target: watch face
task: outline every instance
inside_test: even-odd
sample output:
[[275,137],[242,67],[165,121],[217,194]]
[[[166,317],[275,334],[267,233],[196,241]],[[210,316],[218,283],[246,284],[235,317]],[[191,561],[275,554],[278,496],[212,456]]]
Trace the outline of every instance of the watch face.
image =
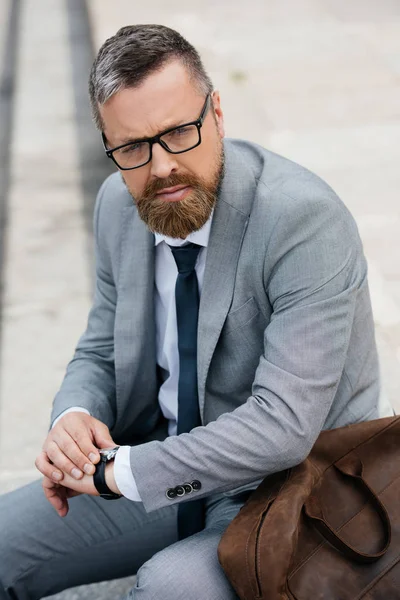
[[115,447],[108,448],[102,449],[100,449],[99,452],[103,460],[104,460],[108,461],[115,457],[116,454],[119,448],[119,446]]

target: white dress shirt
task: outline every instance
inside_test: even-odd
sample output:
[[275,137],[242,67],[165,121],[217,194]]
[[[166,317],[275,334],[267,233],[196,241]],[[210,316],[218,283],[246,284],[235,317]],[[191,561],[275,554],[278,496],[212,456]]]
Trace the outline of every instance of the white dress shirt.
[[[208,220],[201,229],[188,235],[186,239],[172,238],[155,233],[155,294],[156,344],[156,356],[157,364],[166,372],[166,378],[159,390],[158,398],[161,410],[164,416],[168,421],[168,435],[177,435],[179,358],[175,296],[175,286],[178,272],[172,252],[168,246],[180,246],[187,242],[191,242],[203,246],[198,255],[195,267],[198,281],[200,295],[202,288],[207,248],[213,214],[213,210]],[[130,446],[121,446],[116,455],[114,463],[114,475],[118,488],[124,496],[133,501],[141,501],[133,474],[130,467]],[[86,409],[79,407],[71,407],[58,416],[53,425],[68,412],[77,411],[89,413]]]

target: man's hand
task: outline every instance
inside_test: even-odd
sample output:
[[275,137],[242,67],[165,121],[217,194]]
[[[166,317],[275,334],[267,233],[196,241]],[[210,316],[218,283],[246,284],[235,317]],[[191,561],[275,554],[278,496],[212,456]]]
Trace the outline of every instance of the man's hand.
[[64,482],[64,478],[69,475],[76,481],[82,480],[85,474],[92,476],[95,470],[94,465],[101,459],[97,448],[104,448],[117,446],[110,436],[108,426],[91,416],[81,412],[70,412],[59,420],[49,433],[42,447],[42,451],[36,459],[35,466],[47,479],[57,483]]
[[65,517],[69,510],[68,499],[75,496],[80,495],[81,492],[75,491],[66,487],[61,484],[56,483],[52,480],[46,477],[44,477],[42,484],[46,498],[55,509],[60,517]]
[[[42,483],[45,495],[48,500],[61,517],[65,517],[69,511],[68,499],[84,493],[100,496],[93,482],[93,476],[85,475],[79,480],[75,479],[68,474],[64,473],[63,484],[56,483],[47,477],[44,478]],[[105,479],[108,486],[113,492],[121,494],[116,484],[114,476],[114,460],[106,465],[105,474]]]
[[63,483],[61,484],[56,483],[47,477],[44,477],[42,484],[44,491],[46,497],[61,517],[66,516],[69,510],[68,499],[84,493],[98,496],[99,494],[94,485],[92,476],[84,475],[79,481],[64,472]]

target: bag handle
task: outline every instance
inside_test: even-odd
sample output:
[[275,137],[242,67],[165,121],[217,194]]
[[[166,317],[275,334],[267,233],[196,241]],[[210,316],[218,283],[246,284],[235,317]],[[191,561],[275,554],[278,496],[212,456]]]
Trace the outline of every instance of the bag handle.
[[391,526],[389,516],[385,508],[375,493],[369,486],[363,476],[363,465],[361,460],[356,456],[348,456],[334,464],[335,468],[344,475],[356,480],[374,506],[380,517],[383,525],[385,536],[385,544],[382,550],[375,554],[366,554],[359,551],[343,540],[338,533],[334,531],[324,518],[323,512],[318,499],[315,495],[311,495],[305,503],[304,507],[306,515],[312,520],[315,527],[324,538],[339,551],[343,553],[346,557],[357,562],[366,563],[371,563],[376,561],[382,557],[388,550],[391,540]]

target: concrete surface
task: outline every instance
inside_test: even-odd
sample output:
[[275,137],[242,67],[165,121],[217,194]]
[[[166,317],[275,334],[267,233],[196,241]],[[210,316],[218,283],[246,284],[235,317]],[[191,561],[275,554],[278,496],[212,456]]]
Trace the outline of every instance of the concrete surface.
[[[31,454],[38,448],[48,429],[49,409],[52,398],[60,383],[78,337],[85,325],[89,303],[88,265],[85,253],[77,156],[77,135],[72,118],[72,96],[67,34],[63,6],[50,0],[27,0],[22,4],[21,33],[15,103],[15,122],[12,147],[11,182],[8,221],[7,258],[4,276],[5,281],[0,389],[1,405],[0,441],[0,461],[1,485],[24,472],[30,478],[36,475]],[[7,451],[13,444],[18,433],[24,440],[18,452]]]
[[[393,0],[250,0],[244,4],[236,0],[170,2],[133,3],[129,0],[87,0],[96,48],[121,26],[132,23],[156,22],[175,27],[199,49],[217,89],[221,92],[228,136],[251,139],[315,171],[337,191],[357,219],[369,265],[369,275],[384,386],[391,401],[400,411],[400,270],[399,249],[400,213],[399,203],[400,173],[400,2]],[[83,215],[78,156],[80,130],[75,127],[65,3],[48,0],[26,0],[22,1],[21,38],[17,79],[16,116],[12,148],[12,169],[0,371],[0,492],[8,491],[39,476],[33,465],[47,431],[50,407],[80,333],[84,328],[91,297],[90,266]],[[57,600],[119,598],[133,585],[134,578],[68,590],[52,598]],[[0,43],[3,39],[7,1],[0,7]]]

